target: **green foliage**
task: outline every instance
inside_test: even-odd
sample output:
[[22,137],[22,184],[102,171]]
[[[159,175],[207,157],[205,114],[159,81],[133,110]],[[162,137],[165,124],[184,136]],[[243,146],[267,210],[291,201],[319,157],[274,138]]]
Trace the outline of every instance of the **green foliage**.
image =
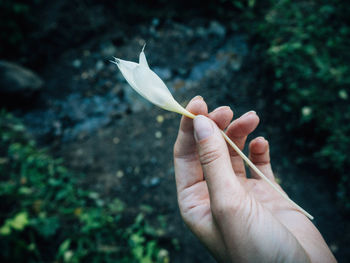
[[28,220],[28,216],[27,212],[21,212],[17,214],[12,218],[6,219],[5,223],[4,224],[0,229],[0,235],[5,236],[10,235],[13,230],[16,230],[21,231],[27,226],[29,222]]
[[267,84],[263,92],[268,95],[271,102],[270,106],[275,108],[270,112],[275,112],[274,118],[284,121],[286,130],[298,135],[300,139],[296,141],[300,148],[300,152],[306,153],[302,159],[315,163],[328,171],[327,173],[332,179],[339,178],[339,189],[338,196],[345,207],[350,209],[350,199],[345,197],[350,195],[349,171],[350,163],[348,156],[348,150],[350,146],[350,105],[349,101],[350,89],[350,48],[350,25],[348,17],[350,10],[350,4],[345,1],[335,0],[327,1],[323,0],[319,1],[314,0],[302,1],[283,0],[279,1],[267,1],[268,5],[264,14],[256,25],[256,32],[261,41],[260,46],[263,56],[264,65],[267,73],[263,78]]
[[80,187],[79,181],[84,180],[83,175],[72,174],[62,165],[62,161],[51,158],[46,151],[37,149],[34,142],[26,135],[25,128],[19,121],[9,114],[3,111],[0,114],[0,197],[2,201],[0,208],[0,246],[2,250],[0,257],[1,262],[116,262],[167,262],[168,257],[161,257],[159,248],[156,241],[157,236],[151,231],[146,231],[150,228],[141,213],[133,223],[126,220],[124,203],[120,199],[104,200],[98,193]]
[[10,53],[18,55],[24,52],[33,52],[28,50],[27,42],[29,37],[33,37],[32,31],[40,25],[40,19],[35,12],[38,8],[41,0],[0,0],[0,15],[1,19],[0,28],[0,54],[3,58],[8,57]]

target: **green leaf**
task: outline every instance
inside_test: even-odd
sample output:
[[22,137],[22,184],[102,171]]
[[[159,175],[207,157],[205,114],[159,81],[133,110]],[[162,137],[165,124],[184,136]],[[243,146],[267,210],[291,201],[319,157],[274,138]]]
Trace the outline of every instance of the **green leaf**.
[[6,220],[4,225],[0,228],[0,234],[5,236],[11,234],[12,230],[13,229],[19,231],[23,230],[29,223],[28,215],[27,212],[24,211],[17,214],[12,218]]
[[21,231],[22,230],[29,224],[29,221],[27,212],[19,212],[14,218],[10,220],[10,225],[13,229]]
[[0,235],[6,236],[11,234],[11,229],[9,225],[8,224],[4,224],[0,229]]
[[63,255],[64,255],[65,252],[69,250],[71,242],[71,239],[67,239],[65,240],[61,243],[61,244],[58,249],[58,253],[57,257],[59,258]]

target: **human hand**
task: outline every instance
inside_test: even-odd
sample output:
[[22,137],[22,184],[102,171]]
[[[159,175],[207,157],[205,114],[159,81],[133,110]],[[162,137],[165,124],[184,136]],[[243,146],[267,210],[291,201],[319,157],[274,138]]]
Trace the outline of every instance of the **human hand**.
[[[255,112],[249,112],[230,123],[233,116],[232,111],[227,107],[220,107],[208,115],[207,106],[201,97],[195,97],[186,108],[194,114],[208,116],[211,120],[203,116],[197,116],[193,121],[186,117],[182,117],[178,136],[174,148],[174,157],[177,191],[180,210],[183,219],[190,229],[211,252],[218,261],[225,262],[337,262],[319,232],[306,216],[296,210],[255,173],[251,171],[251,178],[247,178],[244,164],[242,160],[233,150],[228,148],[219,130],[227,127],[226,134],[243,150],[247,136],[258,126],[259,119]],[[268,142],[261,136],[251,141],[249,148],[251,161],[272,181],[276,183],[270,164],[269,149]]]

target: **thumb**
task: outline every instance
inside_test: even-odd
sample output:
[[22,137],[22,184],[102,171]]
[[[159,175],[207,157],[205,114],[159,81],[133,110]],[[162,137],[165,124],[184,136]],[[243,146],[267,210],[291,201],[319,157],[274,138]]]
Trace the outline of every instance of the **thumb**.
[[220,209],[219,213],[223,212],[222,209],[233,209],[238,208],[235,204],[239,205],[244,191],[237,178],[232,167],[228,150],[227,145],[219,129],[213,121],[199,114],[194,120],[194,136],[196,140],[199,157],[202,167],[205,179],[207,183],[210,197],[211,204],[214,214],[216,209]]

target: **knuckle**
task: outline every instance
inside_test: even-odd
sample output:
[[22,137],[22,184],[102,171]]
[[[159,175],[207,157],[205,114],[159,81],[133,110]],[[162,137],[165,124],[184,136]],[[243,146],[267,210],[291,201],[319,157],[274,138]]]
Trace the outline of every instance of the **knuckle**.
[[214,162],[219,159],[222,155],[222,153],[218,147],[212,146],[206,146],[199,154],[199,158],[202,165],[208,165]]
[[176,141],[173,148],[173,154],[174,158],[180,158],[184,156],[182,155],[184,155],[182,150],[181,149],[181,145],[177,142],[179,141]]
[[266,165],[270,163],[270,157],[268,152],[263,152],[265,153],[250,153],[250,158],[254,163],[256,165]]
[[177,139],[173,147],[173,156],[176,157],[178,156],[180,152],[179,153],[179,149],[178,144]]

